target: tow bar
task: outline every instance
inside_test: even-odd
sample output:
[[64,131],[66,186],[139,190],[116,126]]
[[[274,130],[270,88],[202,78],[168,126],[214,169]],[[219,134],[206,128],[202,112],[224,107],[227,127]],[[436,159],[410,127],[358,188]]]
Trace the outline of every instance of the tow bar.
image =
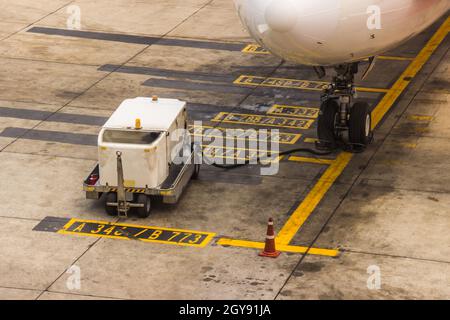
[[116,152],[117,158],[117,176],[118,180],[117,195],[117,202],[108,202],[107,205],[109,206],[113,206],[117,207],[117,212],[119,217],[123,217],[126,218],[129,211],[131,207],[144,207],[143,204],[127,202],[126,197],[126,193],[124,184],[124,180],[122,160],[121,155],[122,157],[122,152],[118,151]]

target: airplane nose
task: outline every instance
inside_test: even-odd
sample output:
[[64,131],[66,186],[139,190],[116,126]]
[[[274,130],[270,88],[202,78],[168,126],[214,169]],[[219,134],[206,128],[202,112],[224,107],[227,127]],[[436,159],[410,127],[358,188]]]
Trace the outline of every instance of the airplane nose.
[[295,26],[297,22],[298,16],[297,6],[295,4],[292,0],[272,0],[266,8],[265,13],[265,19],[268,27],[274,31],[282,33],[288,32],[292,30]]
[[243,24],[258,44],[263,46],[273,54],[288,61],[311,65],[320,65],[327,59],[318,59],[329,53],[330,43],[336,43],[336,34],[340,21],[343,0],[234,0]]

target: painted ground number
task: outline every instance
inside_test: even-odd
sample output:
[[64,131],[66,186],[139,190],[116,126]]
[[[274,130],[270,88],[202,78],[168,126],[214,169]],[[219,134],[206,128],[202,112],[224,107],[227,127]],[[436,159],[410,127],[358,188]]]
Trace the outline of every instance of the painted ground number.
[[124,224],[119,224],[96,221],[72,219],[57,233],[66,234],[73,234],[111,238],[124,239],[132,239],[147,242],[153,242],[175,244],[179,245],[203,247],[212,239],[215,233],[193,231],[189,230],[183,230],[145,226],[141,226]]
[[319,109],[317,108],[306,107],[298,106],[291,106],[274,104],[267,112],[267,114],[274,115],[281,115],[285,116],[294,117],[312,118],[314,119],[318,117],[319,113]]
[[302,134],[298,133],[290,133],[267,131],[267,139],[262,140],[256,134],[256,137],[249,136],[248,130],[237,128],[211,127],[213,126],[190,126],[189,129],[192,135],[206,138],[210,139],[215,137],[226,139],[227,135],[231,135],[234,139],[238,140],[251,141],[275,141],[281,144],[294,144],[301,138]]
[[234,123],[238,124],[257,125],[275,127],[297,129],[307,129],[313,124],[314,120],[312,119],[305,119],[293,118],[274,116],[270,116],[250,114],[243,114],[233,113],[221,112],[212,120],[213,122]]

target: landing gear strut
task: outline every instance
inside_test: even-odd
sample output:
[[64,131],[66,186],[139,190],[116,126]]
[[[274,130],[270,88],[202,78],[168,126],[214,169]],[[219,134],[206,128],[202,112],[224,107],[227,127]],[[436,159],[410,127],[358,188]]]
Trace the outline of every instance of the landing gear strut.
[[318,137],[319,141],[317,146],[322,149],[334,149],[338,147],[343,147],[348,150],[353,151],[363,151],[373,138],[370,108],[367,102],[353,102],[356,97],[356,92],[354,84],[354,77],[358,70],[358,63],[352,63],[335,66],[336,74],[333,78],[333,82],[326,88],[321,98],[322,102],[318,120]]

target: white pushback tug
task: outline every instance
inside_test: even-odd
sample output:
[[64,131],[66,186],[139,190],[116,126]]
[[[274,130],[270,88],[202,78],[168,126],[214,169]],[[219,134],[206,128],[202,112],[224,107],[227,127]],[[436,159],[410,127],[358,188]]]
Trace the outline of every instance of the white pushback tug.
[[197,176],[199,171],[199,164],[194,164],[194,148],[190,147],[189,155],[183,157],[180,165],[173,162],[174,155],[182,156],[184,148],[190,140],[187,132],[187,121],[186,102],[175,99],[162,99],[155,96],[151,98],[140,97],[124,100],[103,126],[98,137],[98,163],[84,183],[84,190],[88,199],[100,199],[102,194],[106,194],[105,208],[108,214],[113,215],[126,216],[131,208],[140,217],[144,218],[149,216],[151,209],[151,196],[162,196],[164,203],[176,203],[185,187],[191,178]]

